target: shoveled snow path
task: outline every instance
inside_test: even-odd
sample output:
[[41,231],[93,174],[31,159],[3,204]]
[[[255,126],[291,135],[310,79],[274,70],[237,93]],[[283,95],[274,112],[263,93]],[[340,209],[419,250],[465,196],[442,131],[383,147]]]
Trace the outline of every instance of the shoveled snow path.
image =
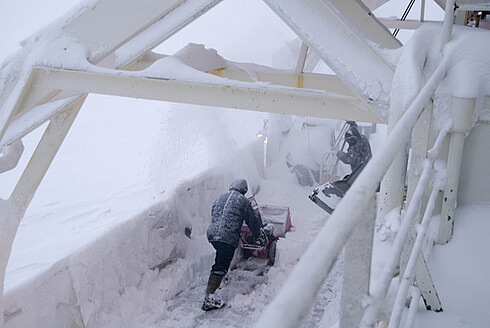
[[[161,304],[165,311],[155,324],[150,327],[156,328],[191,327],[213,328],[218,327],[250,327],[259,317],[265,305],[269,303],[277,292],[277,285],[273,280],[277,271],[272,268],[272,272],[265,264],[255,263],[243,263],[234,270],[230,271],[217,294],[228,301],[225,307],[219,310],[207,312],[201,310],[205,286],[196,286]],[[341,259],[334,268],[325,283],[309,315],[305,320],[302,327],[307,328],[319,327],[322,319],[334,324],[338,319],[338,314],[342,277],[343,263]],[[325,313],[329,314],[324,318]]]
[[[261,191],[256,197],[259,204],[286,205],[290,207],[293,226],[292,231],[278,241],[276,262],[273,267],[266,266],[265,261],[253,258],[238,263],[236,267],[230,270],[216,294],[226,301],[226,305],[223,309],[207,312],[201,310],[209,270],[206,266],[203,272],[195,273],[199,278],[194,281],[190,281],[187,288],[177,295],[165,300],[163,296],[161,302],[152,302],[152,308],[148,310],[146,318],[139,322],[144,323],[144,327],[162,328],[179,327],[237,327],[251,327],[257,321],[263,310],[272,300],[282,287],[284,282],[297,261],[328,216],[307,198],[312,188],[302,187],[288,181],[276,181],[266,180],[261,183]],[[328,327],[338,322],[339,313],[343,266],[343,259],[341,256],[330,273],[318,295],[317,299],[308,316],[303,323],[303,328]]]

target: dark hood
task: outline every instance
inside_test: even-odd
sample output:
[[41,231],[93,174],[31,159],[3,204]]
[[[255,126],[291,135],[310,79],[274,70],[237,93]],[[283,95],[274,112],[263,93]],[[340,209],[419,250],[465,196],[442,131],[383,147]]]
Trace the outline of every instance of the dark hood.
[[229,188],[230,192],[231,190],[235,190],[239,192],[244,195],[247,193],[248,189],[247,181],[244,179],[237,179],[233,181]]

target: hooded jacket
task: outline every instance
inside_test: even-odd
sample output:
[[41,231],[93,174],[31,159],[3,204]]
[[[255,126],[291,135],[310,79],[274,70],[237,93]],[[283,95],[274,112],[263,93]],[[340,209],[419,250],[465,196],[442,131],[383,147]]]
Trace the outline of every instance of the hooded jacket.
[[345,139],[349,146],[347,152],[342,152],[341,150],[338,154],[338,157],[342,162],[351,166],[351,170],[353,171],[362,163],[367,163],[371,159],[372,155],[370,146],[369,141],[366,136],[360,134],[356,126],[351,125],[345,134]]
[[242,179],[238,179],[231,184],[228,192],[221,195],[214,201],[211,213],[212,216],[210,225],[207,231],[207,237],[210,242],[223,242],[231,245],[236,248],[239,243],[240,233],[244,220],[255,238],[260,237],[260,222],[259,218],[255,217],[251,202],[244,196],[248,189],[246,180]]

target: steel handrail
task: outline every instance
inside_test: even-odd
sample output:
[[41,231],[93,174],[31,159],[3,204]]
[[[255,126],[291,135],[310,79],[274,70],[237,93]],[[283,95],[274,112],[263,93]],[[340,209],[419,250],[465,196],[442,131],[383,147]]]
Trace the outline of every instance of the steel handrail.
[[[394,242],[389,257],[384,266],[380,276],[372,288],[371,293],[372,303],[366,307],[365,313],[362,320],[361,327],[369,327],[377,321],[378,311],[384,302],[387,292],[395,271],[400,261],[401,254],[412,225],[419,211],[419,207],[422,201],[423,193],[424,189],[433,181],[431,173],[435,159],[440,149],[444,139],[452,125],[448,123],[440,132],[433,148],[428,151],[428,158],[424,161],[424,165],[422,173],[413,195],[412,199],[408,205],[405,215]],[[433,193],[437,188],[434,188]]]
[[[257,323],[255,327],[266,328],[272,325],[286,328],[298,327],[307,313],[330,270],[355,227],[364,215],[367,205],[375,194],[381,180],[398,152],[409,140],[412,128],[446,73],[446,60],[443,59],[402,117],[394,127],[383,146],[373,157],[339,204],[335,211],[315,238],[293,270],[281,291],[265,310]],[[298,295],[303,295],[302,299],[298,299]]]

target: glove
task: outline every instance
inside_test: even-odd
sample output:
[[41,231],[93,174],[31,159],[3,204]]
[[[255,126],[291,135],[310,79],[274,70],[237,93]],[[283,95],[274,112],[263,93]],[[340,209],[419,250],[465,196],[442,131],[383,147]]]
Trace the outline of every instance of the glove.
[[266,235],[272,235],[274,229],[274,225],[272,224],[266,224],[263,229]]

